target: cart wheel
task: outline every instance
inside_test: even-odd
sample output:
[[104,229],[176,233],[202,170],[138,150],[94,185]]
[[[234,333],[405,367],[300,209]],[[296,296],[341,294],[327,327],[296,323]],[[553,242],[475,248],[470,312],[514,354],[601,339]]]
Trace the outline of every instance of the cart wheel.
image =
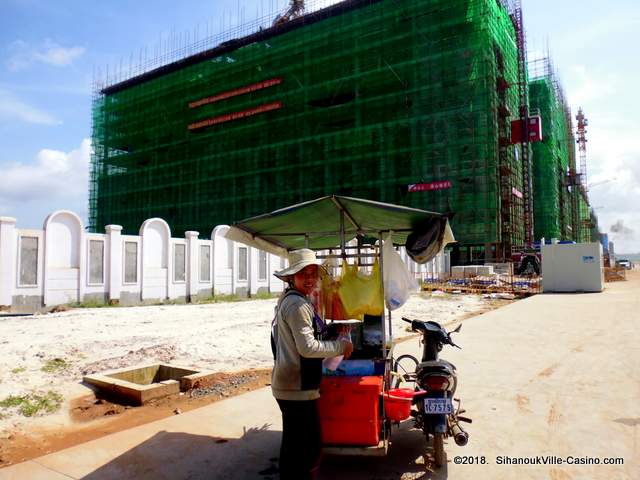
[[[393,367],[394,372],[403,376],[410,375],[408,374],[414,375],[417,367],[419,364],[418,360],[414,356],[407,354],[399,356],[394,362]],[[401,385],[403,380],[399,377],[394,377],[394,388],[399,388]]]
[[446,454],[444,450],[444,433],[438,432],[433,434],[434,460],[436,467],[442,467],[446,462]]

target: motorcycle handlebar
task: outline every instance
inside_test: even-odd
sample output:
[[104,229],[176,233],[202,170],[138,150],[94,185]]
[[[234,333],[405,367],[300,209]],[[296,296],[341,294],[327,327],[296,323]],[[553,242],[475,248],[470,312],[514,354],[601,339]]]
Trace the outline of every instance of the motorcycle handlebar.
[[[460,324],[456,329],[451,332],[447,332],[441,327],[443,332],[445,336],[443,339],[443,343],[450,345],[459,349],[461,349],[461,347],[454,343],[451,338],[451,333],[458,333],[461,328]],[[417,320],[415,321],[409,319],[405,317],[401,317],[402,320],[412,325],[412,330],[416,331],[416,327],[418,327],[417,330],[424,333],[424,327],[419,329],[419,325],[423,322]]]

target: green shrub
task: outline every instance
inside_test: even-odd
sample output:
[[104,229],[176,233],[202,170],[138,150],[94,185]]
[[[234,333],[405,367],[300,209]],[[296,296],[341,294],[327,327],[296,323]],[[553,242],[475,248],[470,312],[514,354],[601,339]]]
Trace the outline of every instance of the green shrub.
[[18,410],[24,417],[31,417],[41,413],[53,413],[60,409],[63,399],[62,395],[53,391],[49,391],[43,395],[33,393],[20,396],[11,395],[0,401],[0,408],[18,408]]
[[252,299],[271,299],[276,298],[280,295],[278,294],[267,291],[261,290],[263,291],[259,291],[256,295],[252,296]]
[[59,371],[64,370],[70,367],[69,363],[63,359],[59,358],[49,359],[41,368],[41,371],[48,373],[53,373]]
[[113,305],[108,302],[101,301],[96,299],[88,299],[81,302],[74,302],[67,305],[71,308],[102,308],[113,307],[116,305]]
[[5,408],[10,408],[15,407],[20,405],[25,401],[25,397],[11,395],[2,400],[0,400],[0,407]]

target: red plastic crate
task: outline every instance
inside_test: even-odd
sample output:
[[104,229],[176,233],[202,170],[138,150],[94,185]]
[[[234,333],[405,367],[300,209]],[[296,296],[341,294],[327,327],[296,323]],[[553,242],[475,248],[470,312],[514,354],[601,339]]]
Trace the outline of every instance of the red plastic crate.
[[356,377],[324,377],[321,383],[320,390],[321,396],[319,404],[323,444],[363,446],[378,445],[379,439],[381,422],[379,405],[383,384],[383,376],[358,376]]

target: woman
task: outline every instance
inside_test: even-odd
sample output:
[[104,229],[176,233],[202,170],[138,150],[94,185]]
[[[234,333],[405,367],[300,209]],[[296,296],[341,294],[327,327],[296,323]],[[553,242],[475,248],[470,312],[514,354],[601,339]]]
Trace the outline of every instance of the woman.
[[342,355],[346,358],[353,352],[352,343],[344,341],[323,341],[319,339],[323,324],[307,297],[319,287],[320,274],[324,270],[319,265],[314,252],[308,249],[289,252],[289,267],[274,274],[279,278],[288,283],[288,287],[278,301],[273,330],[273,342],[275,357],[275,364],[272,375],[272,391],[282,412],[283,422],[283,432],[280,456],[280,479],[285,480],[302,480],[315,478],[319,467],[321,448],[320,421],[318,411],[319,388],[322,375],[322,359]]

